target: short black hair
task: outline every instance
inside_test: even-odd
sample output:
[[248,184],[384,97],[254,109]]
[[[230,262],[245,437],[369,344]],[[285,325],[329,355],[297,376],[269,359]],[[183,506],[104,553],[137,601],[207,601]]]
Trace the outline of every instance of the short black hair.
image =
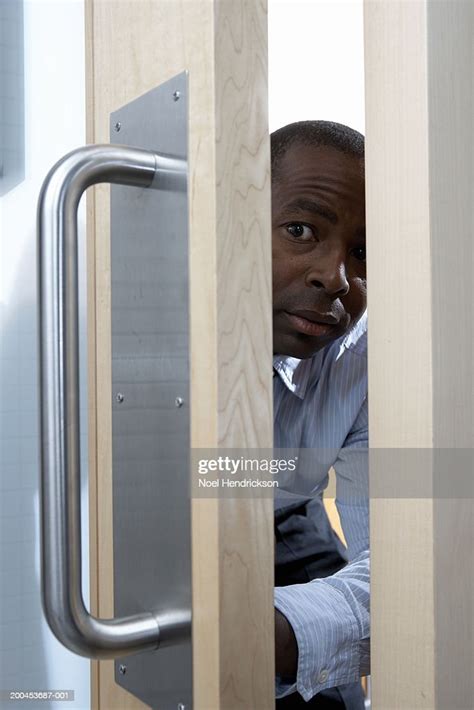
[[316,146],[326,146],[334,148],[363,161],[365,144],[364,136],[356,130],[345,125],[334,122],[319,120],[309,120],[292,123],[278,129],[271,134],[271,158],[272,180],[278,177],[279,165],[288,148],[292,145],[297,144]]

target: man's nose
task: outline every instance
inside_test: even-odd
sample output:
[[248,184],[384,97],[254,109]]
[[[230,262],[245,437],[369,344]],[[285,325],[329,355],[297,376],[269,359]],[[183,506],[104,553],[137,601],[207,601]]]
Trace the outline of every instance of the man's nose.
[[347,277],[345,260],[342,255],[333,254],[321,259],[314,263],[307,275],[307,285],[319,288],[323,288],[327,294],[333,297],[338,296],[338,297],[346,295],[349,290],[349,283]]

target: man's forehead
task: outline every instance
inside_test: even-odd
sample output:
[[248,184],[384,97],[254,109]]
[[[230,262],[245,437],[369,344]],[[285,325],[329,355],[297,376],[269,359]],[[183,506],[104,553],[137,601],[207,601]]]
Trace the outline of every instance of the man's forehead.
[[364,160],[360,156],[345,152],[333,146],[318,144],[305,143],[297,141],[290,144],[286,149],[279,161],[279,171],[291,169],[308,169],[313,170],[317,173],[326,171],[333,168],[336,170],[340,168],[358,173],[363,172]]
[[284,157],[288,160],[281,165],[272,186],[272,214],[284,214],[296,217],[306,213],[320,214],[334,224],[337,223],[339,209],[345,209],[342,205],[351,205],[351,209],[358,203],[364,210],[365,200],[365,188],[363,170],[360,166],[361,160],[358,156],[350,155],[332,147],[324,146],[308,146],[300,145],[288,148],[292,153]]
[[297,196],[309,195],[317,189],[328,193],[346,194],[363,193],[365,188],[363,164],[360,158],[326,146],[308,146],[306,150],[304,145],[297,148],[289,148],[287,153],[283,157],[273,181],[273,193],[278,196],[278,200],[292,200]]

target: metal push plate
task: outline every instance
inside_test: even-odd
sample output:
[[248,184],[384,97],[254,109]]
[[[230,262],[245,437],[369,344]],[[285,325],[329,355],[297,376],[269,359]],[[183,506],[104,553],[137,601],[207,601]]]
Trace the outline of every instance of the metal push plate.
[[[191,563],[189,465],[190,432],[189,411],[188,200],[186,188],[146,189],[113,185],[111,189],[112,379],[114,575],[115,615],[120,617],[145,611],[191,610]],[[111,142],[156,151],[187,160],[187,75],[186,71],[111,114]],[[190,710],[192,706],[192,648],[190,635],[182,644],[145,652],[115,661],[115,677],[118,684],[156,710]]]

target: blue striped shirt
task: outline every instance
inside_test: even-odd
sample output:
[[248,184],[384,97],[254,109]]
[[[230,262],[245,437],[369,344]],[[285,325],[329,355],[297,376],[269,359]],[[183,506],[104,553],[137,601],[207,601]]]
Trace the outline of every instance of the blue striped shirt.
[[285,507],[296,500],[312,497],[320,501],[327,485],[329,468],[333,466],[336,472],[336,502],[348,548],[349,563],[335,575],[308,583],[275,588],[275,606],[286,616],[294,631],[298,646],[298,665],[296,683],[287,684],[277,677],[276,693],[279,698],[297,690],[306,701],[324,689],[354,681],[369,672],[369,551],[367,361],[367,317],[365,313],[349,333],[306,360],[276,355],[272,364],[280,377],[274,377],[274,447],[300,450],[298,468],[292,479],[284,484],[291,494],[278,493],[275,497],[275,509]]

